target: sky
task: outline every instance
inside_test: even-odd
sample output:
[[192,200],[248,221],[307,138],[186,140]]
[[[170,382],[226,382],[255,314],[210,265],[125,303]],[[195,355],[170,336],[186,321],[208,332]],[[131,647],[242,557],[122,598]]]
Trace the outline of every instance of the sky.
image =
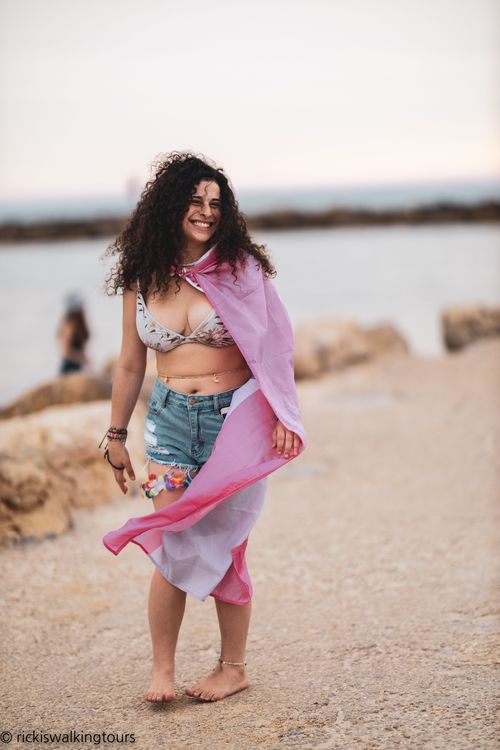
[[223,167],[237,188],[368,184],[500,177],[500,3],[496,0],[225,0],[140,0],[0,0],[0,199],[109,193],[117,194],[144,184],[157,158],[172,150],[189,150],[203,154]]

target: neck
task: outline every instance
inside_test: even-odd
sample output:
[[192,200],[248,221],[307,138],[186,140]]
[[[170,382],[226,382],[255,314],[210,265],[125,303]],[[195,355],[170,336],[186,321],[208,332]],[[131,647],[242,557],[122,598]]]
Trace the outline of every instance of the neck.
[[181,264],[185,264],[192,263],[196,262],[210,247],[209,243],[196,243],[188,242],[182,250],[181,253]]

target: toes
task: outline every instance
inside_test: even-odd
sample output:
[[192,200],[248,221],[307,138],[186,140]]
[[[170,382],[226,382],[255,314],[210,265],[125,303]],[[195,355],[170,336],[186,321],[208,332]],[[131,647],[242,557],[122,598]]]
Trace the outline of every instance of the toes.
[[144,699],[150,702],[159,703],[174,700],[176,696],[172,693],[166,693],[168,692],[161,693],[153,692],[149,692],[144,695]]
[[204,689],[202,685],[199,683],[194,684],[191,688],[186,688],[185,692],[192,697],[200,697],[200,696]]
[[204,701],[215,701],[219,700],[223,697],[218,691],[214,690],[213,686],[206,684],[206,681],[201,681],[191,687],[185,689],[185,693],[190,696],[197,698]]

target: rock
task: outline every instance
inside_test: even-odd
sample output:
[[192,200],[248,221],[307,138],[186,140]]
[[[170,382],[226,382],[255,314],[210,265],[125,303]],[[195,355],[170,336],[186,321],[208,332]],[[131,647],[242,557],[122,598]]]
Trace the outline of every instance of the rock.
[[[12,403],[0,409],[0,419],[7,419],[40,411],[49,406],[97,401],[111,398],[112,386],[118,360],[118,356],[109,359],[97,375],[91,375],[84,373],[74,373],[60,377],[36,387],[24,393]],[[146,403],[152,391],[156,377],[156,358],[152,353],[148,358],[144,381],[140,390],[139,400]]]
[[395,351],[410,354],[410,348],[407,342],[399,331],[390,323],[383,323],[381,324],[364,329],[369,344],[372,350],[371,356],[376,356],[383,353]]
[[384,324],[364,329],[354,321],[331,318],[321,318],[300,323],[295,330],[295,375],[297,379],[313,377],[330,370],[341,369],[372,358],[388,351],[398,351],[409,352],[409,347],[401,335],[391,324]]
[[0,410],[0,418],[4,419],[40,411],[48,406],[86,402],[110,398],[112,383],[107,377],[93,376],[83,373],[73,373],[58,378],[36,387],[24,393],[14,402]]
[[[71,526],[71,509],[95,506],[106,502],[121,492],[116,483],[110,466],[103,458],[103,446],[99,451],[98,446],[109,423],[110,401],[97,401],[91,404],[49,407],[38,413],[4,420],[0,437],[0,545],[28,538],[41,538],[49,534],[60,534]],[[129,492],[138,490],[138,483],[141,478],[140,472],[144,463],[143,434],[144,405],[139,402],[130,422],[127,443],[136,476],[135,484],[128,480]]]
[[481,338],[500,335],[500,306],[486,306],[472,305],[470,306],[459,306],[446,308],[442,313],[441,320],[444,344],[448,350],[458,350]]

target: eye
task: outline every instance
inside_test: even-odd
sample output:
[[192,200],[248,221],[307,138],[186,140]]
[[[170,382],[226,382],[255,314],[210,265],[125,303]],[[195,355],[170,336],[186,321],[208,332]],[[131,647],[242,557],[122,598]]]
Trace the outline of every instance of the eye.
[[[198,205],[202,205],[202,199],[196,196],[191,198],[191,204]],[[212,201],[210,204],[211,208],[216,209],[220,209],[221,205],[220,201]]]

